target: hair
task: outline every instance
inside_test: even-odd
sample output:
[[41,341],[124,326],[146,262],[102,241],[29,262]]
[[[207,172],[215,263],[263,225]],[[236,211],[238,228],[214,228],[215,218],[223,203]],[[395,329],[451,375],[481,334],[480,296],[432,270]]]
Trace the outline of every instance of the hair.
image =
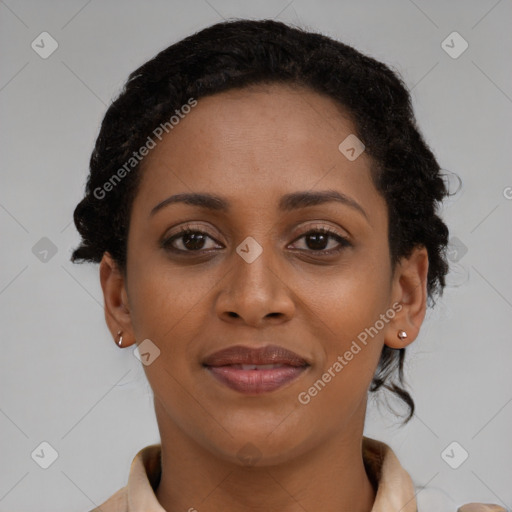
[[[448,228],[437,214],[438,207],[448,193],[440,167],[417,127],[408,90],[399,75],[384,64],[359,52],[350,46],[321,34],[271,20],[234,20],[215,24],[173,44],[131,73],[121,92],[106,111],[91,157],[85,195],[74,210],[74,223],[83,240],[72,254],[71,261],[100,262],[104,253],[109,252],[122,271],[126,273],[127,240],[131,208],[142,174],[140,162],[108,192],[108,201],[97,197],[95,191],[104,186],[146,141],[155,128],[166,121],[191,98],[197,99],[227,90],[265,84],[279,84],[304,87],[331,98],[350,116],[370,158],[372,180],[387,204],[389,224],[388,234],[390,256],[393,267],[403,257],[409,256],[414,248],[423,246],[427,249],[429,264],[427,282],[428,306],[435,304],[434,296],[442,294],[448,269],[446,258]],[[414,402],[403,386],[405,349],[393,349],[385,345],[369,390],[388,389],[408,406],[409,412],[404,424],[414,415]]]

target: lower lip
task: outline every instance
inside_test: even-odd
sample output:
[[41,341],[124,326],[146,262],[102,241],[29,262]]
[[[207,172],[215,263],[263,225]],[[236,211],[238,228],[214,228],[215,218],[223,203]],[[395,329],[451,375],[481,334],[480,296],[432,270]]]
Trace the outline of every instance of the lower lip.
[[272,369],[252,370],[245,370],[233,368],[232,366],[223,366],[219,367],[207,367],[214,377],[232,389],[242,393],[251,394],[257,394],[274,391],[295,379],[306,370],[307,366],[298,367],[286,366]]

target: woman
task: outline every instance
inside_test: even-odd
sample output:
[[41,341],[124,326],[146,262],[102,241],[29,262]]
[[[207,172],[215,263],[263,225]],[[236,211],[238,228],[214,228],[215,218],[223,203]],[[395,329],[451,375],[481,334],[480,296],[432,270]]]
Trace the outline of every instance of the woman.
[[427,307],[445,286],[448,229],[435,212],[447,192],[438,164],[416,127],[407,90],[390,68],[337,41],[276,22],[240,20],[217,24],[172,45],[131,74],[125,88],[106,113],[91,159],[86,195],[75,210],[75,224],[83,239],[71,260],[99,262],[107,325],[121,348],[136,347],[152,389],[161,443],[144,448],[134,458],[128,483],[97,509],[104,511],[340,511],[416,511],[417,507],[413,482],[388,445],[362,436],[368,392],[385,387],[404,401],[412,418],[415,404],[402,383],[405,349],[418,335]]

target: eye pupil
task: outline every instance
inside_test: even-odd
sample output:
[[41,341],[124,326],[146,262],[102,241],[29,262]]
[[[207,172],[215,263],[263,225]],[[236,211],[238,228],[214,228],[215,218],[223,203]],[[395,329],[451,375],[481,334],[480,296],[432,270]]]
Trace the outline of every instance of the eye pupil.
[[[328,239],[328,235],[321,233],[317,233],[315,234],[310,234],[306,236],[306,243],[309,248],[315,250],[321,250],[325,249]],[[309,242],[312,241],[312,243]]]
[[198,250],[202,248],[204,244],[205,240],[205,235],[200,233],[194,232],[190,232],[182,235],[183,241],[183,245],[189,250]]

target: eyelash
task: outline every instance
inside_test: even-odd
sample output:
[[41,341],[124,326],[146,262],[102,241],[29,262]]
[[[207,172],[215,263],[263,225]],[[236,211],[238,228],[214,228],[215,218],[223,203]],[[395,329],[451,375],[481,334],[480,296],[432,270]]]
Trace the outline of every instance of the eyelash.
[[[294,242],[312,234],[324,234],[336,240],[341,245],[335,249],[325,250],[299,249],[299,251],[304,251],[314,253],[314,255],[333,255],[352,245],[347,239],[329,228],[323,227],[317,227],[319,228],[314,228],[304,233],[294,240]],[[171,245],[172,243],[186,235],[194,233],[204,235],[218,243],[215,239],[206,232],[188,227],[181,228],[180,232],[166,239],[161,242],[161,247],[168,251],[173,252],[178,254],[191,253],[199,254],[205,250],[198,249],[197,251],[177,249]],[[204,251],[209,251],[212,249],[207,249]]]

